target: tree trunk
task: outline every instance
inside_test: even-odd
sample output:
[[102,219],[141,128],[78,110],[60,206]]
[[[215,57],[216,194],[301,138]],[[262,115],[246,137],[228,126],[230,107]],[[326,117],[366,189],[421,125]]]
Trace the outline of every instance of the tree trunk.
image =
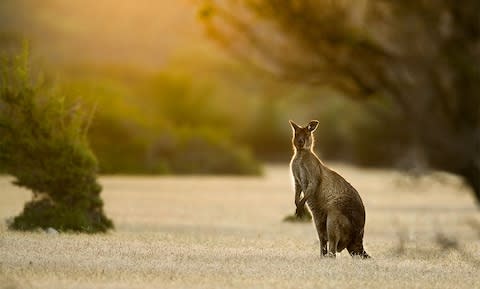
[[461,171],[460,174],[464,179],[466,183],[470,186],[473,191],[474,197],[478,206],[480,207],[480,164],[477,162],[473,161]]

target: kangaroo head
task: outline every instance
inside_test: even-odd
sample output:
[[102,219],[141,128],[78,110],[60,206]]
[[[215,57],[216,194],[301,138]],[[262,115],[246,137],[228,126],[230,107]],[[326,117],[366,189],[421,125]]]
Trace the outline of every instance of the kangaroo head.
[[292,142],[296,150],[311,150],[313,146],[313,133],[317,127],[319,122],[315,120],[310,121],[309,124],[304,127],[299,126],[290,119],[290,124],[293,130],[293,137]]

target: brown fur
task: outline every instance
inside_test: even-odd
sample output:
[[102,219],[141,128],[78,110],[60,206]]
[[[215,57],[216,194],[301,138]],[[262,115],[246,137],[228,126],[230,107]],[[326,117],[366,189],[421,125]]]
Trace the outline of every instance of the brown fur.
[[[363,238],[365,219],[365,210],[361,199],[357,191],[341,176],[323,164],[313,151],[313,132],[318,125],[318,121],[311,121],[306,127],[302,127],[290,121],[294,133],[293,142],[295,152],[290,162],[295,184],[295,202],[297,215],[303,215],[306,202],[311,212],[320,242],[320,255],[334,257],[336,253],[346,248],[352,256],[359,256],[363,258],[369,258],[363,247]],[[301,196],[303,191],[303,199]]]

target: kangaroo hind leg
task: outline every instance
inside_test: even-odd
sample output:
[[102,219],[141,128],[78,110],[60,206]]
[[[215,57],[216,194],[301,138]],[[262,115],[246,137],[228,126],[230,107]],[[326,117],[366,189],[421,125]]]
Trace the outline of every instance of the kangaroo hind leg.
[[325,218],[318,218],[314,217],[314,221],[318,236],[319,240],[320,250],[320,256],[323,257],[327,256],[327,244],[328,242],[326,229]]
[[328,256],[333,258],[335,257],[337,252],[338,252],[338,244],[340,240],[341,236],[341,226],[340,226],[338,218],[336,214],[329,214],[327,217],[327,223],[326,225],[328,241]]

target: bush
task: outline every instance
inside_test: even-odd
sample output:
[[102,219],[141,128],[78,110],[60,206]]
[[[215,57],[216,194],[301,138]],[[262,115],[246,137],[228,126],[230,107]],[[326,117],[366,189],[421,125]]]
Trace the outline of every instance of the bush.
[[232,135],[236,130],[231,121],[236,116],[225,112],[225,106],[230,107],[232,102],[220,96],[214,87],[210,82],[197,79],[187,73],[172,71],[153,73],[143,73],[135,70],[122,68],[105,69],[91,73],[78,72],[70,76],[67,82],[63,83],[63,89],[67,92],[80,95],[97,103],[98,111],[89,131],[90,144],[99,161],[100,172],[107,174],[225,174],[258,175],[260,171],[260,165],[243,145],[241,141],[236,141]]
[[28,53],[24,52],[22,56],[5,58],[2,64],[0,91],[0,161],[6,172],[15,177],[14,184],[25,187],[33,192],[33,199],[24,205],[23,212],[15,218],[9,228],[23,230],[52,227],[61,230],[68,230],[86,232],[104,232],[113,227],[113,223],[104,214],[102,201],[100,197],[101,187],[96,181],[97,161],[88,145],[86,134],[89,117],[66,98],[58,96],[58,92],[47,85],[39,86],[31,79],[28,63]]
[[166,132],[152,146],[150,155],[152,159],[151,163],[162,163],[167,171],[182,174],[223,174],[256,175],[261,173],[259,164],[246,149],[237,144],[235,145],[224,135],[210,128],[181,128],[170,131],[170,133]]

